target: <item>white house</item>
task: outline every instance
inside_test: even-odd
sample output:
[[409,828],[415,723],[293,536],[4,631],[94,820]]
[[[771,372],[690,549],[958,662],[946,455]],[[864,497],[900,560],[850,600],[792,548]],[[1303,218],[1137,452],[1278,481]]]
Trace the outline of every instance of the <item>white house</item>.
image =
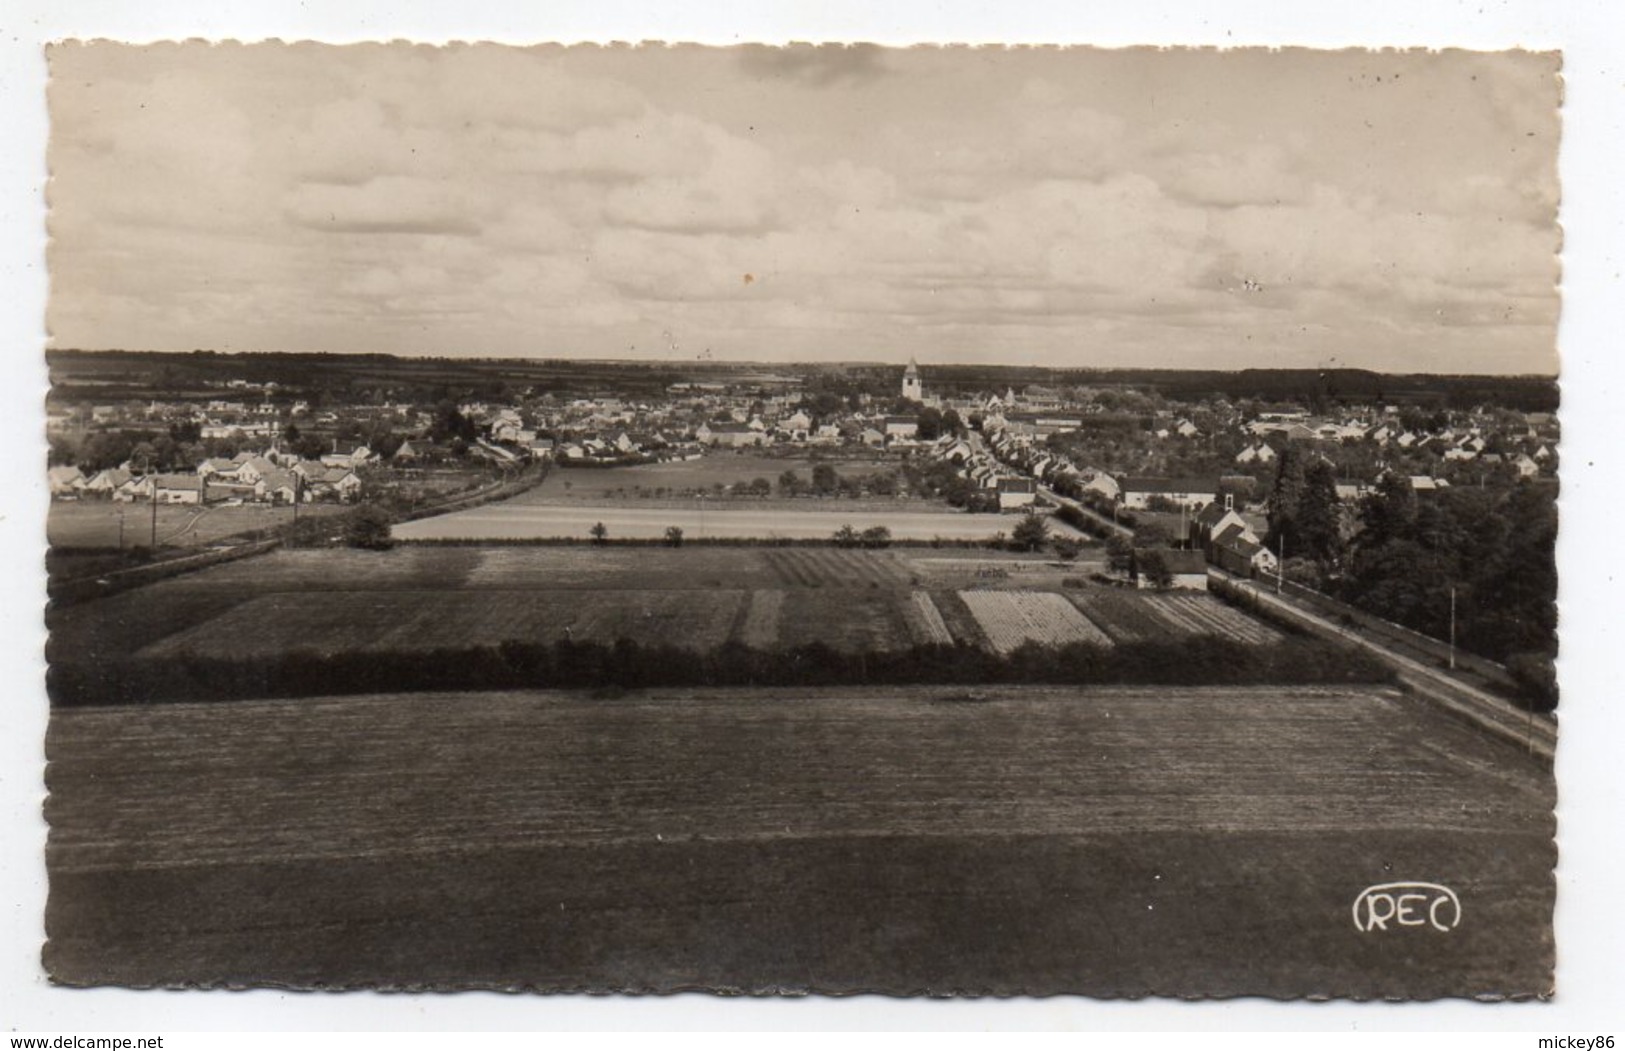
[[1130,477],[1121,480],[1121,498],[1125,507],[1131,509],[1146,509],[1153,499],[1160,498],[1181,506],[1194,509],[1205,506],[1214,500],[1218,492],[1217,480],[1202,479],[1134,478]]
[[916,418],[903,416],[890,416],[885,418],[884,425],[884,433],[888,439],[912,439],[918,436],[918,422]]
[[60,497],[74,495],[82,488],[86,480],[78,467],[69,465],[50,467],[47,473],[50,492],[53,497]]
[[206,482],[206,477],[194,474],[159,474],[153,478],[153,490],[152,497],[157,503],[174,504],[200,504],[203,500]]
[[1000,511],[1025,508],[1033,505],[1036,500],[1036,482],[1030,478],[1005,477],[998,480],[997,489]]

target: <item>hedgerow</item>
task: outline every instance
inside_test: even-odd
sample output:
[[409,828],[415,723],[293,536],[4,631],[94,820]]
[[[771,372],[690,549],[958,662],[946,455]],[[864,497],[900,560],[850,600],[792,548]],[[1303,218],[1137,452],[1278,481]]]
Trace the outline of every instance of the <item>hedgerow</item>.
[[1003,655],[974,646],[937,644],[854,654],[816,643],[783,650],[761,650],[732,641],[705,652],[674,645],[646,646],[633,641],[517,641],[455,649],[326,654],[294,652],[268,658],[219,656],[139,657],[55,664],[48,670],[48,691],[57,706],[119,705],[377,693],[537,688],[756,687],[1008,684],[1275,685],[1391,682],[1393,674],[1369,655],[1313,639],[1295,636],[1270,645],[1247,645],[1201,636],[1104,646],[1080,642],[1047,646],[1030,643]]

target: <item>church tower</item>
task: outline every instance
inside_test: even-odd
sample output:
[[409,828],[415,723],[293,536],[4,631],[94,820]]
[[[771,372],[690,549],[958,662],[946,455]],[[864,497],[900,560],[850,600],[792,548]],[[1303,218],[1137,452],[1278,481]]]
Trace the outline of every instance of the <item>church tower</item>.
[[911,357],[904,374],[902,382],[902,398],[918,402],[924,401],[923,390],[916,361]]

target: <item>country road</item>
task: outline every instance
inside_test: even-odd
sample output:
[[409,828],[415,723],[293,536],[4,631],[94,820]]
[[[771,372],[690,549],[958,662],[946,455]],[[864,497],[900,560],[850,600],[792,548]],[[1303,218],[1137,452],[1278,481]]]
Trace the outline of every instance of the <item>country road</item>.
[[1466,683],[1444,671],[1429,666],[1368,637],[1309,610],[1250,581],[1210,566],[1209,579],[1221,581],[1245,593],[1249,599],[1282,615],[1319,635],[1338,637],[1372,653],[1398,671],[1401,681],[1441,706],[1468,719],[1489,732],[1524,746],[1528,751],[1550,761],[1554,758],[1557,728],[1554,718],[1523,710],[1504,699]]
[[[844,524],[860,531],[873,526],[886,526],[895,540],[983,540],[1011,530],[1020,519],[1014,515],[971,514],[960,511],[805,510],[730,508],[710,511],[613,506],[489,504],[477,508],[396,525],[392,533],[397,540],[470,539],[537,539],[557,537],[588,538],[595,524],[603,523],[611,539],[660,539],[670,525],[680,527],[688,539],[741,538],[827,539]],[[1081,535],[1064,522],[1050,520],[1051,531],[1056,534]]]
[[[1209,576],[1243,590],[1257,601],[1318,634],[1339,637],[1377,656],[1397,671],[1401,681],[1447,710],[1468,719],[1489,732],[1523,745],[1527,750],[1549,761],[1553,760],[1556,738],[1556,720],[1524,710],[1503,698],[1464,681],[1461,677],[1407,655],[1387,640],[1377,640],[1364,631],[1342,625],[1285,596],[1270,593],[1252,581],[1210,566]],[[1090,508],[1041,485],[1041,495],[1055,504],[1074,507],[1081,513],[1127,537],[1133,530],[1114,522]]]

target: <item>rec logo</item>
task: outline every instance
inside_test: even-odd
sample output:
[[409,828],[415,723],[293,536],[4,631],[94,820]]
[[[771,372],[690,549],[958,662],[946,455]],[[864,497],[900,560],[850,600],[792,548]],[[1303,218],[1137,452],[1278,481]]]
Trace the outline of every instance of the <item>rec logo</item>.
[[1427,927],[1444,933],[1454,929],[1461,921],[1462,911],[1459,899],[1451,889],[1440,884],[1421,882],[1397,882],[1374,885],[1366,888],[1356,897],[1352,909],[1354,926],[1362,932],[1394,928]]

